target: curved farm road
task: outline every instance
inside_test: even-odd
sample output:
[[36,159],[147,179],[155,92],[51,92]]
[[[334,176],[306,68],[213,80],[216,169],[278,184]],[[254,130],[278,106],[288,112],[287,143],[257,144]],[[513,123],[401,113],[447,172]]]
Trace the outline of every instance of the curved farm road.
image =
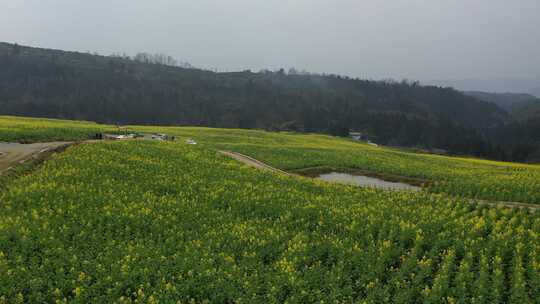
[[[271,171],[277,173],[289,175],[294,175],[287,172],[276,168],[262,162],[246,155],[240,153],[228,151],[218,151],[224,155],[232,158],[249,166],[259,169]],[[476,199],[468,199],[468,202],[477,204],[493,206],[493,207],[502,206],[510,208],[520,208],[525,209],[536,210],[540,209],[540,205],[536,204],[523,203],[513,202],[495,201]]]
[[250,157],[246,155],[235,152],[227,151],[219,151],[220,153],[224,155],[232,158],[249,166],[254,167],[258,169],[261,169],[271,171],[277,173],[288,175],[292,175],[292,174],[282,170],[273,167],[269,165]]
[[24,162],[43,153],[61,148],[66,147],[73,144],[73,142],[58,142],[36,143],[31,144],[9,143],[0,142],[0,174],[6,171],[11,169],[11,167]]

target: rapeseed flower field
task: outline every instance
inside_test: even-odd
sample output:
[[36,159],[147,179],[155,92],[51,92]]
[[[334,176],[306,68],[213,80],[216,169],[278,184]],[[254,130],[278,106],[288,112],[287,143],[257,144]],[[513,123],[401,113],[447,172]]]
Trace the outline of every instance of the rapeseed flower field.
[[[248,130],[186,127],[128,126],[130,131],[153,133],[157,132],[172,135],[181,139],[192,138],[205,147],[215,150],[228,150],[242,153],[286,171],[310,168],[319,168],[337,170],[359,169],[379,174],[424,180],[427,191],[461,197],[486,200],[540,204],[540,164],[521,164],[460,157],[453,157],[418,153],[385,147],[375,147],[364,143],[329,136],[312,134],[308,135],[283,132],[268,132],[257,130]],[[21,141],[26,142],[64,140],[82,140],[91,138],[94,134],[102,132],[118,132],[118,127],[79,121],[56,120],[0,116],[0,141]]]
[[7,116],[0,116],[0,141],[11,142],[22,142],[26,143],[54,141],[73,141],[89,139],[97,133],[108,132],[113,132],[118,129],[114,127],[85,121],[78,121],[51,119],[34,118]]
[[[537,303],[540,298],[540,213],[523,210],[480,206],[443,194],[396,192],[332,184],[300,177],[284,176],[249,168],[215,152],[218,147],[235,148],[275,164],[290,158],[284,167],[300,162],[299,154],[322,155],[320,151],[328,148],[330,157],[320,160],[329,161],[340,155],[332,146],[309,153],[310,137],[301,138],[297,148],[295,135],[273,135],[280,143],[274,143],[261,132],[179,128],[177,133],[195,138],[202,144],[189,146],[183,142],[124,141],[81,144],[51,158],[33,172],[10,181],[6,191],[0,193],[0,303],[48,302],[67,303],[414,303]],[[261,147],[264,143],[284,146],[275,157]],[[395,161],[389,149],[373,156]],[[237,142],[223,143],[225,133],[233,137],[238,132]],[[311,166],[316,160],[307,157],[301,161]],[[357,153],[371,154],[367,147],[361,147]],[[314,140],[329,141],[333,139],[315,136]],[[343,141],[343,145],[360,145]]]
[[[378,173],[426,180],[428,192],[449,194],[455,196],[488,200],[540,204],[540,164],[521,164],[470,158],[415,153],[386,147],[377,147],[351,140],[322,135],[304,135],[283,132],[279,133],[250,130],[238,130],[203,128],[183,128],[167,127],[158,130],[182,137],[190,137],[207,146],[219,150],[228,150],[242,153],[286,171],[308,168],[327,168],[334,170],[360,169]],[[143,130],[150,130],[156,127],[137,127]]]

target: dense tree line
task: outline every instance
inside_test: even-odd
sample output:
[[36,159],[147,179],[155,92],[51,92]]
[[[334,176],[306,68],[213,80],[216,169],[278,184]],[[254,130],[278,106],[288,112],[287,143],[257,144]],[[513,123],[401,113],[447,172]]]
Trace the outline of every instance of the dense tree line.
[[[481,101],[452,89],[420,85],[416,82],[374,81],[355,79],[333,75],[316,75],[294,71],[217,73],[191,68],[180,68],[174,59],[166,56],[140,55],[131,58],[124,56],[106,56],[24,47],[1,43],[0,48],[0,114],[91,120],[102,123],[178,125],[188,125],[235,128],[252,128],[345,135],[350,131],[360,131],[368,135],[370,139],[381,144],[445,149],[452,153],[469,154],[491,158],[525,160],[536,151],[538,139],[523,130],[522,123],[513,124],[510,116],[494,104]],[[514,138],[514,133],[519,134],[519,139],[506,142],[506,136]],[[517,148],[527,152],[513,152]]]

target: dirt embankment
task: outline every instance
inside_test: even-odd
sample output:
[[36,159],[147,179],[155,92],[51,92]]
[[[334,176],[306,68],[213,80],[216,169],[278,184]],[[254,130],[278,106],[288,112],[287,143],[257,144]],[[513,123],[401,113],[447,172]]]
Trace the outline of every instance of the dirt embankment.
[[65,147],[73,144],[73,142],[59,142],[37,143],[31,144],[9,143],[0,142],[0,174],[10,169],[18,164],[23,163],[30,159],[37,157],[42,154]]

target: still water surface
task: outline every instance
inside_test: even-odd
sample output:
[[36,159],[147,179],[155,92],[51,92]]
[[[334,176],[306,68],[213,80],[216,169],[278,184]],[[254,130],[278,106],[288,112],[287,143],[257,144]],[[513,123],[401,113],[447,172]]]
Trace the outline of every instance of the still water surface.
[[319,179],[331,182],[335,182],[363,186],[397,190],[404,190],[419,191],[422,189],[420,187],[414,186],[408,184],[396,182],[392,182],[386,181],[376,178],[365,176],[347,174],[347,173],[332,172],[319,175],[318,178]]

